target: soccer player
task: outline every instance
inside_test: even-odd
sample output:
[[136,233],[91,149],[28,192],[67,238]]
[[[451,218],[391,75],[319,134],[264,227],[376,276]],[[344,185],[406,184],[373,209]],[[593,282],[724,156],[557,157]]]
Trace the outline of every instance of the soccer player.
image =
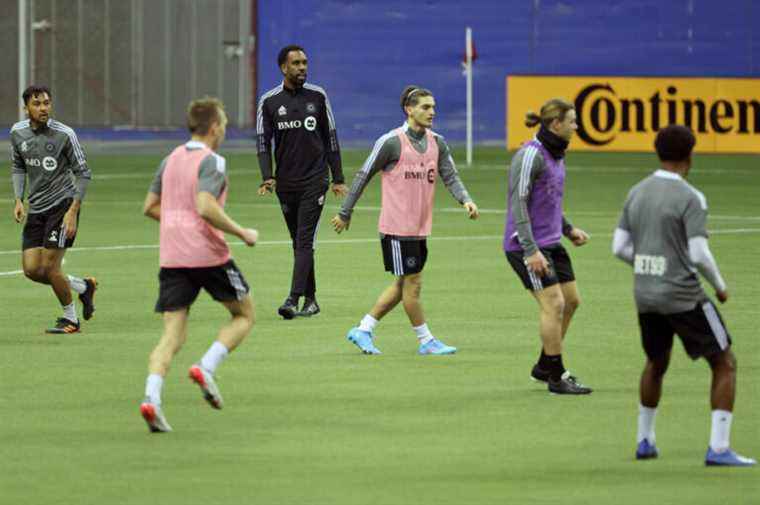
[[[94,277],[82,278],[64,275],[62,263],[66,250],[73,245],[78,229],[80,207],[91,177],[91,172],[87,165],[85,155],[74,131],[64,124],[51,118],[52,106],[52,95],[48,87],[32,85],[23,92],[22,98],[28,119],[14,124],[10,131],[12,170],[12,180],[15,196],[14,218],[18,224],[26,220],[22,234],[22,263],[25,276],[35,282],[50,285],[63,308],[63,314],[47,332],[56,334],[80,332],[80,323],[71,291],[76,291],[83,306],[83,318],[88,321],[95,311],[94,298],[97,283]],[[27,180],[29,184],[29,201],[28,216],[24,203]]]
[[215,152],[224,139],[227,119],[222,103],[212,97],[190,102],[187,117],[191,140],[175,149],[160,165],[144,202],[144,214],[160,222],[160,253],[159,294],[155,310],[163,314],[164,333],[150,356],[144,403],[139,408],[152,433],[172,431],[161,409],[161,395],[163,383],[173,357],[181,348],[187,338],[187,323],[190,308],[202,288],[229,311],[232,319],[221,327],[215,341],[201,359],[189,369],[190,379],[199,385],[204,397],[213,408],[221,409],[224,402],[213,377],[217,368],[248,334],[254,323],[254,308],[247,283],[232,258],[223,233],[238,236],[247,246],[254,246],[258,237],[257,230],[244,228],[229,217],[224,210],[228,187],[225,159]]
[[583,385],[564,368],[562,357],[563,340],[580,301],[578,290],[570,258],[560,241],[563,235],[576,246],[582,246],[588,241],[589,235],[569,222],[563,214],[563,198],[565,179],[565,166],[564,159],[569,142],[577,128],[576,111],[571,103],[556,98],[548,101],[541,108],[539,115],[529,111],[526,116],[526,126],[533,127],[540,124],[538,134],[518,150],[512,160],[509,173],[508,208],[503,247],[508,261],[526,288],[537,301],[540,312],[540,332],[542,348],[538,362],[530,373],[534,380],[547,383],[549,391],[556,394],[590,394],[592,389]]
[[[277,312],[285,319],[292,319],[297,316],[312,316],[321,312],[316,297],[314,250],[317,230],[329,184],[328,165],[332,176],[332,192],[339,197],[345,196],[347,189],[345,185],[333,113],[325,90],[318,86],[306,83],[308,59],[302,47],[291,45],[283,48],[278,54],[278,64],[284,77],[283,82],[260,97],[257,114],[258,159],[263,181],[258,191],[260,196],[276,191],[292,241],[294,252],[294,263],[290,293]],[[276,172],[273,176],[271,155],[272,139],[274,140]],[[303,295],[304,301],[302,308],[298,309],[299,300]]]
[[712,429],[705,460],[706,465],[751,466],[757,464],[755,460],[741,456],[731,450],[729,441],[736,382],[736,359],[731,349],[731,338],[717,309],[704,292],[697,275],[698,270],[715,290],[715,296],[723,304],[729,299],[728,290],[708,245],[706,228],[707,204],[705,196],[686,181],[692,162],[691,153],[696,141],[692,131],[681,125],[671,125],[659,131],[654,144],[662,167],[632,188],[625,202],[618,226],[614,233],[612,249],[615,255],[633,267],[635,299],[646,362],[640,381],[640,399],[636,459],[656,458],[659,454],[655,444],[655,418],[662,391],[663,379],[669,365],[674,333],[679,336],[688,355],[695,360],[704,356],[712,371],[712,383],[710,396],[712,411]]
[[398,304],[402,303],[419,343],[418,353],[424,355],[442,355],[455,353],[457,349],[435,338],[428,327],[420,300],[422,284],[422,271],[427,259],[426,237],[431,234],[435,184],[439,175],[452,195],[465,209],[471,219],[477,219],[479,212],[459,177],[448,147],[442,136],[431,130],[435,112],[435,99],[429,90],[415,86],[407,86],[401,96],[401,107],[407,119],[404,124],[380,137],[362,168],[356,175],[349,194],[339,212],[331,221],[337,233],[348,229],[354,206],[372,177],[378,172],[382,172],[382,206],[379,221],[379,229],[385,269],[395,276],[394,282],[382,293],[369,313],[364,316],[359,325],[348,332],[347,338],[366,354],[381,354],[374,344],[374,330],[379,321]]

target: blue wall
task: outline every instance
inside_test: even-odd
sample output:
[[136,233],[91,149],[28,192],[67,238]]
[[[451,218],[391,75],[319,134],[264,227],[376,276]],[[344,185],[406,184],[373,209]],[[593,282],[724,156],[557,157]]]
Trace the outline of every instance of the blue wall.
[[258,78],[259,94],[282,81],[275,59],[280,47],[294,42],[305,47],[310,61],[310,81],[324,87],[331,99],[342,143],[368,142],[404,121],[398,102],[403,85],[414,83],[430,88],[435,93],[439,111],[435,129],[452,141],[462,141],[465,135],[465,80],[460,66],[464,51],[464,28],[471,25],[478,58],[474,66],[475,141],[504,140],[505,76],[509,74],[703,76],[760,76],[760,5],[752,6],[753,0],[642,0],[638,1],[474,0],[258,0]]

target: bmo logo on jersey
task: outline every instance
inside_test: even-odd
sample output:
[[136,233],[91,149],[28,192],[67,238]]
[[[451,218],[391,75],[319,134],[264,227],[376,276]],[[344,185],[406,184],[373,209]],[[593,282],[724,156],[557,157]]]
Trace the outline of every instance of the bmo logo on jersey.
[[302,121],[300,120],[282,121],[277,122],[277,130],[285,130],[301,128],[303,126],[306,130],[311,131],[315,131],[317,123],[316,119],[312,116],[308,116]]
[[42,163],[42,167],[47,171],[54,171],[58,166],[57,161],[54,157],[48,156],[43,159]]

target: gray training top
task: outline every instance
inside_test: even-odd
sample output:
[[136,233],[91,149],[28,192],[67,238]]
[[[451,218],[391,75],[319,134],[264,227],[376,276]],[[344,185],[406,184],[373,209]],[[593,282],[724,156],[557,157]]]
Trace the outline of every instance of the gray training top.
[[707,205],[705,196],[677,174],[663,170],[658,170],[632,188],[626,200],[618,227],[630,233],[634,251],[634,282],[635,298],[639,313],[654,312],[664,314],[670,314],[689,311],[706,298],[698,279],[696,268],[690,258],[688,250],[688,239],[699,236],[706,237]]
[[[201,160],[198,177],[198,192],[207,192],[212,194],[216,199],[220,196],[225,187],[226,182],[225,171],[225,158],[213,152]],[[162,161],[149,188],[150,192],[160,195],[162,187],[162,177],[168,157],[165,157]],[[205,145],[196,141],[190,141],[185,144],[185,148],[189,150],[204,149]]]
[[15,197],[24,200],[27,178],[29,183],[29,213],[39,213],[51,209],[67,198],[83,199],[91,177],[91,172],[87,165],[85,155],[74,131],[64,124],[52,119],[36,130],[32,129],[29,119],[14,124],[10,131],[12,178]]
[[[359,198],[373,176],[380,171],[388,171],[394,168],[400,159],[401,151],[401,143],[394,128],[377,140],[372,151],[359,172],[357,172],[352,183],[351,189],[339,212],[340,217],[346,221],[350,220],[353,210]],[[460,178],[451,155],[449,147],[442,136],[431,131],[438,145],[439,152],[438,163],[438,171],[445,185],[454,198],[461,204],[473,201],[470,196]],[[427,140],[425,132],[415,132],[405,123],[403,127],[411,144],[417,152],[424,153],[427,149]],[[403,237],[407,239],[412,239],[415,237]]]

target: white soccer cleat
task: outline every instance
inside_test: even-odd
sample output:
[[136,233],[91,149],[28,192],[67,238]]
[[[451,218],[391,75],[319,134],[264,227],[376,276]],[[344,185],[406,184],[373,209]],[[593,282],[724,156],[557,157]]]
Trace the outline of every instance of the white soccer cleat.
[[190,379],[200,387],[205,400],[215,409],[222,409],[223,405],[223,400],[219,389],[214,380],[213,375],[202,368],[199,364],[191,366],[188,373]]
[[140,411],[142,416],[148,425],[150,431],[154,433],[169,432],[173,431],[171,427],[163,414],[160,405],[155,404],[150,402],[150,401],[147,397],[140,406]]

